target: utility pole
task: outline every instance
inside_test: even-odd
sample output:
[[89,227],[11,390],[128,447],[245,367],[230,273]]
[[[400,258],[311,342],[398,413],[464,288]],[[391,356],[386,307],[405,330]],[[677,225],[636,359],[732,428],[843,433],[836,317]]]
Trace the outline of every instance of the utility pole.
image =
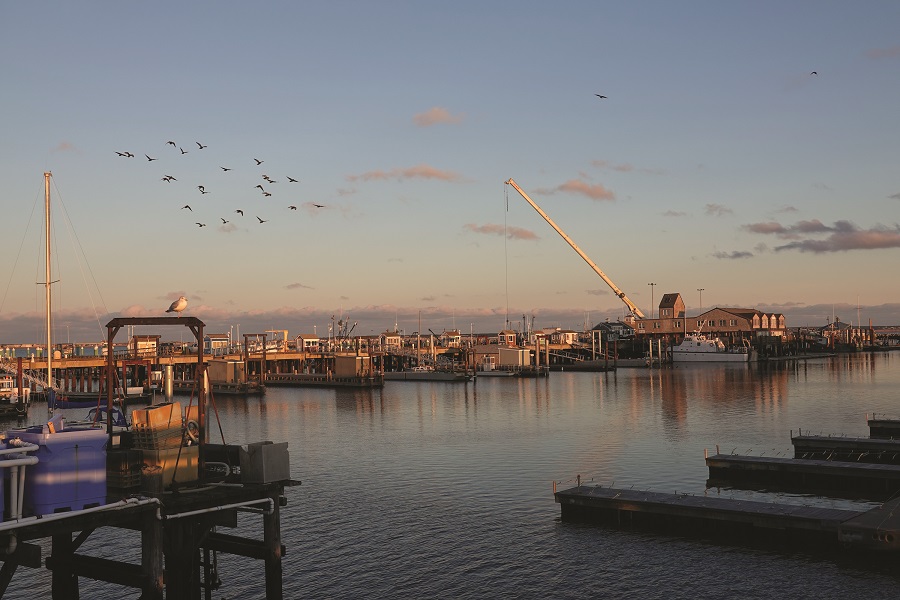
[[705,288],[697,288],[698,293],[699,291],[700,305],[700,311],[702,314],[703,309],[702,298],[702,292],[703,292]]
[[654,297],[654,288],[657,284],[652,282],[647,285],[651,287],[651,318],[656,318],[655,314]]

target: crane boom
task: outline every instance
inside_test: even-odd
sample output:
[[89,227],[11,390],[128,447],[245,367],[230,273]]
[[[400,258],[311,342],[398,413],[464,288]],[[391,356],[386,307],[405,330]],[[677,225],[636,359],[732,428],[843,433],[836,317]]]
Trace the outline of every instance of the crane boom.
[[575,243],[563,230],[559,228],[551,218],[520,188],[511,177],[506,183],[514,188],[548,223],[579,255],[594,271],[598,275],[602,278],[613,291],[627,306],[630,311],[636,318],[641,319],[646,318],[640,310],[612,281]]

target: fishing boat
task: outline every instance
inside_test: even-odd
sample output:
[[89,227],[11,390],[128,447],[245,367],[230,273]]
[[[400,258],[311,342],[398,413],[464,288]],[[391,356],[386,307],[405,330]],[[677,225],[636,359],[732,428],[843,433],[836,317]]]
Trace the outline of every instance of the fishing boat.
[[746,363],[750,361],[751,351],[746,341],[743,346],[728,347],[717,337],[711,337],[697,331],[686,334],[681,343],[672,347],[671,352],[673,363],[704,363],[713,362]]

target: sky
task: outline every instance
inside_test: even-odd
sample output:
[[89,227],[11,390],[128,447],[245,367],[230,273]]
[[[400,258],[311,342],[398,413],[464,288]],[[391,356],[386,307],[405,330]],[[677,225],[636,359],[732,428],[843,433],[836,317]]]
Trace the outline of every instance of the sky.
[[354,335],[390,330],[492,332],[530,320],[537,327],[579,328],[626,315],[625,304],[505,181],[512,177],[647,316],[664,293],[681,292],[690,315],[718,305],[785,313],[788,326],[825,325],[829,320],[900,325],[897,267],[900,251],[900,2],[453,2],[49,2],[0,3],[0,108],[3,112],[0,170],[4,224],[0,342],[39,342],[44,324],[43,172],[52,171],[54,338],[75,341],[105,340],[105,323],[114,316],[159,316],[181,294],[190,301],[184,314],[204,319],[208,332],[284,330],[323,335],[339,319],[355,324]]

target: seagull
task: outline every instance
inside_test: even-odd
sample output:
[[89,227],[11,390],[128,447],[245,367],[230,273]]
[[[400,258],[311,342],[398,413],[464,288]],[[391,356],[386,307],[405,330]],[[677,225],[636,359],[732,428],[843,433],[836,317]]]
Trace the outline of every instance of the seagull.
[[173,141],[168,141],[167,143],[168,145],[172,145],[174,148],[176,145],[177,144]]
[[183,150],[180,146],[179,149],[180,150],[182,155],[188,153],[188,151]]
[[602,99],[607,99],[607,96],[602,95],[598,94],[596,94],[594,95]]
[[221,167],[220,167],[222,170],[226,172],[232,170],[231,168]]
[[230,221],[223,219],[225,218],[220,218],[222,222],[222,224],[226,224],[230,222]]
[[177,181],[177,179],[172,176],[168,175],[167,175],[160,179],[169,182],[173,181]]
[[201,228],[206,226],[206,224],[197,222],[196,225],[198,225],[198,227],[202,227]]
[[135,156],[131,153],[127,151],[126,150],[125,155],[128,157],[133,157]]
[[191,211],[192,213],[192,207],[191,209],[190,205],[185,205],[182,207],[182,211],[183,209],[187,209]]
[[268,220],[264,220],[257,216],[256,218],[257,218],[260,224],[267,222],[268,222]]
[[206,191],[205,190],[205,187],[202,185],[198,185],[197,188],[202,192]]
[[254,186],[262,190],[263,192],[264,190],[264,189],[261,184],[256,185],[258,186]]
[[288,176],[287,178],[289,182],[299,182],[299,181]]
[[313,206],[317,208],[323,208],[324,206],[325,205],[315,204],[314,202]]
[[196,142],[199,148],[199,149],[203,149],[207,147],[208,146],[203,145],[199,142]]
[[297,210],[297,207],[293,205],[290,205],[288,208],[291,210]]
[[809,74],[813,75],[815,75],[819,74],[815,71],[814,71]]
[[146,157],[148,161],[152,161],[157,160],[156,158],[152,158],[145,154],[145,158]]
[[264,161],[255,158],[252,160],[256,161],[257,166],[261,165]]
[[121,157],[127,157],[129,153],[125,152],[120,152],[116,151],[116,154]]
[[181,312],[184,311],[187,305],[187,301],[186,297],[182,296],[177,300],[175,300],[165,312],[167,313],[174,312],[178,313],[179,318]]
[[240,209],[238,209],[234,211],[242,216],[244,215],[244,212]]
[[265,192],[264,190],[263,195],[266,197],[270,197],[272,194],[269,192]]

